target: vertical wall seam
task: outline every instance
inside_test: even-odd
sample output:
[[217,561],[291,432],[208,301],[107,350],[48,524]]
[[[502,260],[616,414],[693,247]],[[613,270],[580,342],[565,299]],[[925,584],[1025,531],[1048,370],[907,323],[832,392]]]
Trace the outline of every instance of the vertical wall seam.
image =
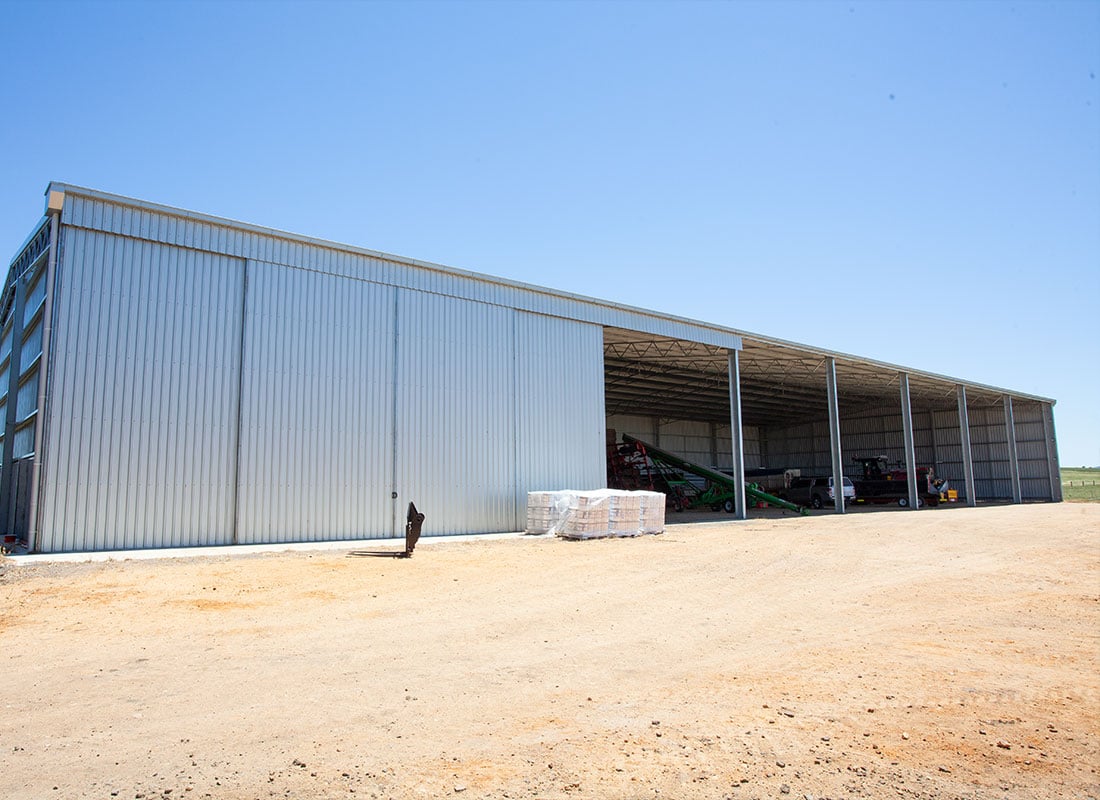
[[238,356],[235,460],[232,485],[232,501],[233,522],[231,532],[231,544],[239,544],[240,513],[240,488],[242,451],[244,436],[242,428],[243,422],[244,375],[246,362],[245,358],[247,322],[247,303],[249,279],[249,259],[244,259],[242,268],[240,328]]
[[526,473],[520,466],[519,438],[520,430],[519,376],[518,341],[518,311],[511,309],[512,369],[512,408],[513,416],[512,425],[513,471],[512,479],[513,487],[512,495],[514,527],[516,531],[523,530],[526,526],[526,517],[521,527],[520,520],[521,506],[524,510],[522,514],[526,515],[526,506],[520,502],[520,490],[521,472]]
[[391,390],[392,394],[391,413],[392,446],[391,451],[390,497],[389,502],[391,510],[389,536],[398,536],[398,509],[399,505],[398,478],[399,409],[400,349],[399,345],[400,327],[400,301],[402,290],[394,287],[392,341],[392,371]]

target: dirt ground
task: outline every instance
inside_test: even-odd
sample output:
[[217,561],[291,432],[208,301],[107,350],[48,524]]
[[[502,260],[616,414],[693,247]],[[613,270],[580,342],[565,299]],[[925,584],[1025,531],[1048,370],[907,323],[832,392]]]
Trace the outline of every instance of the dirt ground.
[[4,679],[0,797],[7,798],[670,798],[1100,798],[1100,505],[1063,504],[784,518],[675,526],[657,537],[579,542],[529,537],[470,542],[422,540],[412,560],[348,557],[345,551],[0,567],[0,657]]

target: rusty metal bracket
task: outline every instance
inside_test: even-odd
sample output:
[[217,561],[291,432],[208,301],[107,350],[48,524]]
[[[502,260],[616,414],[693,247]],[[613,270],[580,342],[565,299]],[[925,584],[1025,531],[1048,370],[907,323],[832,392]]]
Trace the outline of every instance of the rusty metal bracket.
[[403,557],[411,557],[415,546],[420,537],[421,531],[421,527],[425,518],[424,514],[418,512],[413,502],[410,502],[408,506],[407,519],[405,533],[406,545]]
[[417,510],[413,502],[409,502],[405,530],[405,551],[391,551],[387,550],[373,551],[351,551],[348,556],[366,556],[400,558],[411,558],[414,548],[421,535],[421,528],[426,516]]

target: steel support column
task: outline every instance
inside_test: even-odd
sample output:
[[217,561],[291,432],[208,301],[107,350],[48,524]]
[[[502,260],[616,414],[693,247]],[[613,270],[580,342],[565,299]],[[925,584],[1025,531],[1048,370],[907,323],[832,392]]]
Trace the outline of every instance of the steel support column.
[[956,388],[959,420],[960,440],[964,473],[966,501],[968,506],[972,507],[976,506],[976,495],[967,404],[965,385],[957,384]]
[[1054,423],[1052,403],[1041,403],[1042,413],[1050,487],[1050,499],[1054,502],[1062,502],[1063,498],[1056,435]]
[[845,513],[845,506],[843,486],[843,465],[842,458],[835,359],[829,356],[826,362],[826,377],[831,458],[834,493],[834,507],[837,513]]
[[1008,450],[1013,503],[1018,504],[1022,503],[1022,496],[1014,418],[1012,400],[1011,395],[1003,395],[1006,434]]
[[728,357],[731,433],[732,465],[733,477],[737,487],[734,496],[736,518],[742,520],[747,519],[745,487],[745,473],[743,443],[739,367],[739,350],[728,350]]
[[936,411],[928,411],[930,438],[930,443],[932,452],[931,465],[935,470],[938,476],[940,469],[938,457],[937,440]]
[[916,510],[919,506],[915,450],[908,372],[900,374],[900,390],[901,410],[903,425],[904,445],[908,493],[908,507]]

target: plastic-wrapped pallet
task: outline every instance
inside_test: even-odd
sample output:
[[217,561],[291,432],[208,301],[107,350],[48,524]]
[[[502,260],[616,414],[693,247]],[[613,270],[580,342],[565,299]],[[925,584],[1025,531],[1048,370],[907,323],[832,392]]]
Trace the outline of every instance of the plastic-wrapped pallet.
[[609,535],[609,513],[610,507],[609,498],[597,492],[571,492],[569,507],[562,524],[555,532],[565,538],[581,539],[605,537]]
[[641,498],[637,492],[607,490],[609,502],[609,524],[608,535],[615,536],[636,536],[641,534]]
[[663,532],[665,523],[665,516],[667,499],[665,494],[658,492],[643,492],[635,493],[641,496],[641,513],[640,526],[642,534],[658,534]]
[[572,516],[577,504],[577,492],[566,490],[561,491],[537,491],[528,493],[526,533],[533,535],[557,534]]
[[557,493],[553,492],[528,492],[526,534],[541,535],[549,533],[559,513],[555,509],[554,497]]
[[564,538],[579,539],[631,536],[663,532],[664,526],[664,494],[649,492],[632,492],[605,489],[590,491],[529,492],[526,531],[530,534],[555,534]]

